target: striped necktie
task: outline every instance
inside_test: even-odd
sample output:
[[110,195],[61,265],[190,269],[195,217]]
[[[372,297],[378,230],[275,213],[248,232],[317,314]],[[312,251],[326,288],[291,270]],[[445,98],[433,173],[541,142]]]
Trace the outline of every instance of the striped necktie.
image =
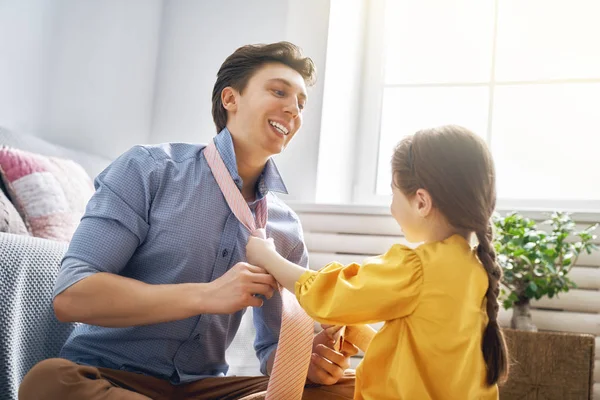
[[[304,389],[312,348],[314,327],[312,319],[303,311],[293,294],[281,287],[279,287],[282,300],[282,319],[279,339],[273,367],[267,389],[266,400],[300,400]],[[203,152],[215,179],[222,192],[229,207],[236,217],[251,234],[259,237],[266,238],[267,206],[265,197],[258,201],[255,212],[256,218],[254,218],[248,205],[232,178],[219,153],[213,141],[211,141]]]

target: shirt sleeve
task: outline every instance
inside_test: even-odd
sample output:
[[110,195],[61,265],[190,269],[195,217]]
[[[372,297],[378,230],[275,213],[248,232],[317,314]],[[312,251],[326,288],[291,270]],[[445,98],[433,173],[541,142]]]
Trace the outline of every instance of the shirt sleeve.
[[[257,357],[260,361],[260,369],[262,374],[267,375],[267,361],[277,346],[280,332],[282,303],[280,294],[277,291],[270,300],[261,307],[253,307],[254,324],[256,329],[256,337],[254,345]],[[308,268],[308,253],[303,240],[301,240],[286,258],[290,261],[303,267]]]
[[317,272],[309,271],[302,275],[295,287],[296,295],[301,305],[309,315],[319,322],[338,325],[348,325],[365,324],[396,319],[410,315],[416,308],[422,287],[423,275],[420,259],[412,249],[397,244],[384,255],[367,259],[363,265],[355,263],[346,266],[333,262]]
[[99,272],[119,274],[126,265],[139,245],[144,242],[149,228],[149,215],[152,198],[156,190],[156,171],[157,163],[145,147],[136,146],[118,158],[95,179],[95,192],[88,203],[83,217],[71,241],[68,249],[62,261],[61,269],[56,281],[53,295],[56,296],[80,280]]

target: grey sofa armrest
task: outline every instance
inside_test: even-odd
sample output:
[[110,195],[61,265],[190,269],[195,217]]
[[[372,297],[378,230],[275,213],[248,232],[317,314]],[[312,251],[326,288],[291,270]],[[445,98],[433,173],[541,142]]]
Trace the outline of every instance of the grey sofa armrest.
[[44,359],[58,356],[60,349],[73,328],[73,324],[60,323],[54,316],[51,299],[54,283],[60,267],[60,263],[68,244],[38,238],[4,233],[0,233],[0,399],[17,399],[18,387],[22,379],[32,366]]

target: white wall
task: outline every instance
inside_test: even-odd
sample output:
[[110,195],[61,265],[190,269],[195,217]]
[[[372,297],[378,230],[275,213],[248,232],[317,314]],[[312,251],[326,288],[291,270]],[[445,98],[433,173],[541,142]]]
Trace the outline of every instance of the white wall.
[[217,72],[223,60],[237,48],[247,43],[264,43],[288,40],[302,47],[305,53],[313,59],[321,79],[309,92],[309,100],[305,115],[304,126],[284,154],[278,156],[276,161],[290,192],[289,198],[307,201],[315,200],[316,169],[323,91],[323,74],[325,67],[329,2],[325,0],[255,0],[251,1],[227,0],[215,2],[188,0],[165,0],[162,26],[161,49],[158,66],[151,142],[173,141],[206,142],[216,133],[211,114],[211,95]]
[[54,142],[113,158],[135,143],[147,142],[149,137],[162,4],[162,0],[112,0],[92,1],[70,0],[0,0],[0,125],[16,132],[26,132]]
[[45,118],[45,136],[55,142],[86,149],[105,156],[114,157],[133,144],[147,142],[149,137],[162,8],[162,0],[105,0],[99,1],[53,0],[56,15],[52,46],[52,62],[50,66],[48,101]]
[[48,67],[48,57],[54,8],[51,2],[46,0],[11,1],[0,0],[0,125],[14,129],[29,131],[35,131],[40,128],[42,112],[44,104],[46,75]]
[[319,76],[318,84],[311,89],[303,127],[286,152],[276,159],[290,192],[289,198],[304,201],[314,201],[315,192],[330,0],[101,0],[0,0],[0,125],[12,130],[31,133],[54,142],[113,158],[135,143],[154,143],[168,141],[207,142],[215,133],[211,112],[211,93],[218,68],[227,56],[243,44],[287,40],[297,43],[315,62]]
[[165,0],[162,26],[161,49],[158,64],[151,142],[179,141],[190,142],[206,142],[216,133],[211,114],[211,96],[218,69],[227,56],[237,48],[247,43],[272,42],[282,39],[285,26],[286,2],[277,0],[242,1],[238,0],[205,1],[189,0]]

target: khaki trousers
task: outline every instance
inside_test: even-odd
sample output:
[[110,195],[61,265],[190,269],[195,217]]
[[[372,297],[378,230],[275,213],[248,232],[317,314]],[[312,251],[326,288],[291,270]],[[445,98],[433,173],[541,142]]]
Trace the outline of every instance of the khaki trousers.
[[[125,371],[79,365],[65,359],[55,358],[45,360],[35,365],[24,378],[19,388],[19,400],[149,400],[183,399],[204,400],[214,399],[233,400],[255,400],[264,399],[269,377],[223,377],[209,378],[186,384],[174,385],[165,380],[141,374]],[[315,385],[306,385],[302,400],[347,400],[353,398],[354,388],[354,374],[350,369],[336,385],[329,386]]]

